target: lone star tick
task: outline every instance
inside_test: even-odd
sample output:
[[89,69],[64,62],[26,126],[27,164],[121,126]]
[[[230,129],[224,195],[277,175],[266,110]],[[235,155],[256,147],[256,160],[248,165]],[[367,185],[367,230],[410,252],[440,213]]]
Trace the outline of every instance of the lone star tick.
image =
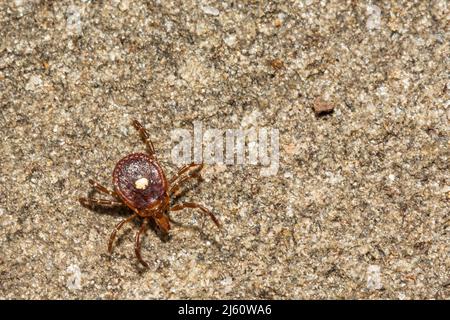
[[144,220],[135,237],[135,253],[140,263],[148,268],[149,266],[142,258],[140,237],[146,231],[149,221],[153,221],[163,234],[167,235],[170,229],[168,211],[177,211],[187,208],[199,209],[203,213],[209,216],[220,229],[220,223],[210,210],[199,204],[192,202],[187,202],[171,206],[171,201],[182,184],[191,178],[200,178],[200,171],[204,165],[192,163],[184,166],[168,181],[156,157],[154,147],[145,128],[135,119],[133,125],[139,133],[148,150],[148,153],[137,153],[129,154],[118,162],[113,171],[113,179],[114,191],[109,190],[90,178],[89,183],[99,192],[110,195],[115,200],[87,198],[79,198],[82,205],[119,206],[126,206],[132,210],[133,214],[116,225],[109,238],[108,251],[112,254],[112,246],[117,233],[122,226],[138,217]]

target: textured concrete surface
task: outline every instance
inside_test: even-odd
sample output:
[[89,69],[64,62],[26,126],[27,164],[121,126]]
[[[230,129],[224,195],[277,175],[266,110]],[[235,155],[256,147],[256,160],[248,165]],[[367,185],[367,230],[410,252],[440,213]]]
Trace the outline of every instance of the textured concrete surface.
[[[449,6],[447,1],[279,1],[146,1],[76,1],[0,0],[0,298],[113,298],[380,298],[401,299],[426,298],[449,299],[450,289],[449,69]],[[205,127],[227,129],[248,125],[280,129],[280,168],[276,176],[260,177],[260,166],[208,165],[203,172],[204,182],[183,196],[211,207],[225,226],[220,233],[211,222],[190,209],[171,215],[180,225],[173,227],[170,239],[164,242],[150,229],[144,240],[142,251],[151,268],[146,272],[134,257],[133,236],[140,222],[126,226],[119,235],[111,258],[106,249],[108,234],[130,212],[122,209],[86,209],[76,199],[93,193],[87,181],[91,177],[111,187],[111,173],[116,161],[128,153],[144,149],[129,121],[134,118],[141,120],[150,132],[158,154],[170,177],[177,169],[170,156],[174,143],[169,137],[174,128],[192,129],[193,121],[202,121]],[[334,105],[333,112],[318,117],[314,111],[314,102]]]

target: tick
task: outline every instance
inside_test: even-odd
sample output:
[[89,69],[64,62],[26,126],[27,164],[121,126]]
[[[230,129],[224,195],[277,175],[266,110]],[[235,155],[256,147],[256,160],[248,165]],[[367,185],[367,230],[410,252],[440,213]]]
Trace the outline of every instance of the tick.
[[127,155],[116,164],[112,175],[114,191],[108,189],[92,179],[88,182],[99,192],[108,195],[114,199],[79,198],[81,204],[90,206],[94,205],[107,206],[125,206],[132,210],[132,215],[118,223],[110,235],[108,246],[108,251],[111,255],[114,240],[118,231],[127,223],[138,217],[143,221],[135,236],[135,253],[140,263],[148,268],[148,263],[144,261],[141,255],[141,235],[147,230],[149,222],[153,222],[164,235],[168,235],[170,228],[168,211],[177,211],[187,208],[194,208],[209,216],[219,229],[221,224],[211,211],[198,203],[188,202],[177,204],[172,206],[171,203],[182,184],[192,178],[200,179],[200,174],[203,164],[192,163],[184,166],[169,180],[166,179],[165,174],[157,159],[154,147],[146,130],[137,120],[133,120],[133,124],[147,148],[147,153],[135,153]]

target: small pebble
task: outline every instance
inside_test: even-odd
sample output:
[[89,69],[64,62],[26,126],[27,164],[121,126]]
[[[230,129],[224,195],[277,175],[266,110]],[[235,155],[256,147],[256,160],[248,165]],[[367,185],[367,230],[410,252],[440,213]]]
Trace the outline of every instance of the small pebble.
[[331,113],[332,112],[334,108],[334,104],[331,103],[323,100],[322,98],[318,98],[314,101],[313,108],[314,108],[314,112],[318,115],[329,113]]
[[213,7],[209,6],[201,6],[202,11],[207,14],[209,15],[218,16],[220,13],[221,12],[217,9]]

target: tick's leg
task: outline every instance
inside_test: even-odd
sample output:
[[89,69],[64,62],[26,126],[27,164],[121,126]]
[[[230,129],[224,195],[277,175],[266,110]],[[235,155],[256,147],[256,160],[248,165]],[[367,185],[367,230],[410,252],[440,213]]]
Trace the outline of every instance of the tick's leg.
[[203,166],[203,163],[199,164],[192,163],[190,164],[185,165],[180,169],[179,169],[175,176],[170,179],[168,183],[172,184],[186,172],[193,168],[193,172],[194,171],[198,173],[202,170]]
[[156,158],[155,153],[154,147],[152,141],[151,141],[148,133],[146,130],[137,120],[133,120],[133,125],[137,131],[138,131],[143,142],[146,144],[150,157],[155,158]]
[[186,176],[182,178],[176,183],[169,188],[169,196],[174,195],[175,198],[179,196],[177,193],[184,182],[192,178],[195,178],[199,180],[197,181],[201,181],[201,177],[199,173],[193,173],[192,175]]
[[111,255],[112,251],[112,246],[117,233],[122,226],[136,217],[137,215],[135,212],[134,214],[126,219],[122,220],[121,222],[116,225],[110,236],[110,239],[108,245],[108,251]]
[[89,179],[89,183],[99,192],[107,194],[117,199],[120,199],[116,192],[112,191],[111,191],[97,182],[91,179]]
[[[201,164],[197,164],[191,163],[193,164],[186,165],[182,167],[174,177],[170,180],[169,195],[171,195],[176,194],[179,189],[184,182],[192,178],[196,178],[200,181],[201,178],[200,173],[203,167],[203,163]],[[189,175],[184,175],[187,171]]]
[[220,228],[221,227],[219,222],[212,212],[203,206],[199,204],[191,202],[186,202],[184,203],[178,204],[170,208],[170,211],[177,211],[181,210],[185,208],[191,208],[198,209],[203,213],[209,215],[210,217],[216,225],[216,226]]
[[144,267],[149,268],[149,265],[142,259],[141,252],[141,245],[140,238],[141,234],[145,232],[147,228],[148,220],[148,218],[146,218],[143,223],[140,229],[136,234],[135,241],[135,252],[137,257],[139,261]]
[[88,198],[80,197],[79,200],[81,204],[89,206],[95,205],[104,206],[124,206],[124,203],[118,201],[105,199],[100,199]]

